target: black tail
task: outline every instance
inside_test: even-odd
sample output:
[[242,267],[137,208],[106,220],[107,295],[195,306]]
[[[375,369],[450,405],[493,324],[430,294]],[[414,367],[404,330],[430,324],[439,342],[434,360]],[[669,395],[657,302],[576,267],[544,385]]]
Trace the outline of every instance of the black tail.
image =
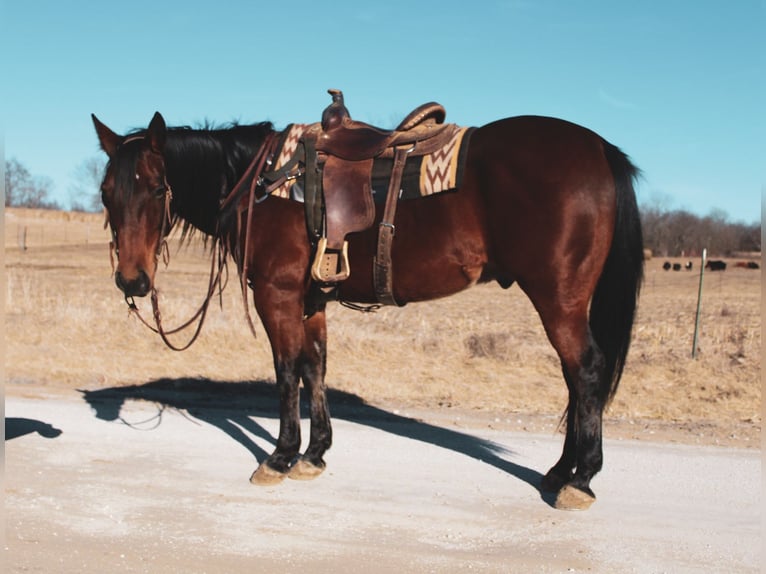
[[614,236],[608,257],[595,291],[591,304],[589,322],[594,339],[604,353],[606,364],[606,374],[600,390],[601,397],[606,403],[613,397],[618,387],[629,349],[639,293],[643,277],[643,242],[640,218],[633,184],[640,172],[623,152],[608,142],[604,142],[606,156],[614,177],[616,192],[616,212]]

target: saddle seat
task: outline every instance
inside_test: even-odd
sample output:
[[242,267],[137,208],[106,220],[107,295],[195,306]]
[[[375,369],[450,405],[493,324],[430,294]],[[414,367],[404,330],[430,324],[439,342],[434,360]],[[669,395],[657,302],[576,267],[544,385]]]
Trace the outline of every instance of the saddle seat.
[[322,113],[321,131],[318,135],[316,145],[318,151],[350,161],[359,161],[380,156],[388,149],[398,146],[411,145],[417,147],[412,151],[415,156],[418,152],[417,145],[444,132],[450,126],[443,123],[447,113],[443,106],[435,102],[431,102],[420,105],[404,118],[394,130],[385,130],[361,121],[351,119],[350,115],[344,104],[342,91],[338,90],[327,90],[332,96],[332,102]]

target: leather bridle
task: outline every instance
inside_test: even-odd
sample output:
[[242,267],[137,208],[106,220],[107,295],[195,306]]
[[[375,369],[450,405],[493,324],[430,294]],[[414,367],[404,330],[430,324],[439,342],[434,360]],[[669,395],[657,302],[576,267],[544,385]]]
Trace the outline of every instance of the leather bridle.
[[[180,351],[187,349],[195,342],[201,330],[211,300],[217,289],[219,297],[228,282],[228,269],[226,264],[228,249],[217,232],[213,244],[208,290],[199,308],[189,320],[172,330],[163,329],[157,291],[153,284],[150,292],[155,326],[143,318],[132,296],[124,296],[131,315],[135,314],[144,325],[160,336],[165,344],[173,350]],[[277,141],[276,134],[271,132],[266,138],[243,176],[221,203],[221,208],[226,206],[239,196],[247,180],[251,178],[247,206],[247,219],[245,229],[245,244],[239,268],[246,316],[251,332],[255,336],[255,329],[247,300],[247,276],[249,253],[249,245],[254,204],[259,203],[267,198],[272,190],[268,189],[263,197],[256,198],[256,188],[262,184],[261,175],[271,160]],[[164,183],[165,189],[163,215],[160,227],[160,234],[155,256],[155,264],[162,255],[166,268],[169,263],[169,247],[165,236],[173,222],[171,208],[173,193],[165,177]],[[198,322],[194,334],[186,344],[180,347],[173,344],[168,337],[187,328],[198,318]],[[110,258],[114,272],[114,253],[119,258],[119,249],[117,232],[112,227],[112,240],[110,244]],[[123,145],[133,139],[140,139],[141,135],[124,140]],[[109,223],[108,212],[104,227]],[[240,217],[243,210],[239,207]]]
[[[219,251],[219,257],[215,257],[215,249],[219,244],[217,238],[213,248],[214,254],[212,261],[208,291],[204,300],[197,312],[187,321],[179,327],[169,330],[163,329],[157,291],[153,284],[150,292],[155,326],[151,324],[143,318],[136,304],[133,296],[124,295],[130,314],[135,314],[142,323],[154,332],[159,334],[169,348],[179,351],[186,349],[195,341],[201,330],[210,300],[218,286],[222,292],[221,280],[225,263],[225,255]],[[170,255],[167,236],[173,224],[173,219],[171,206],[173,198],[172,188],[164,175],[163,180],[164,192],[162,196],[163,203],[162,216],[159,229],[159,236],[154,255],[155,266],[162,259],[166,267],[169,265]],[[110,242],[110,260],[113,274],[115,271],[114,255],[119,260],[119,239],[117,231],[111,224],[109,219],[108,210],[105,210],[105,227],[110,226],[112,238]],[[178,347],[169,340],[168,336],[186,329],[199,318],[198,325],[192,337],[185,345]],[[123,141],[121,145],[136,140],[143,139],[143,136],[132,136]]]

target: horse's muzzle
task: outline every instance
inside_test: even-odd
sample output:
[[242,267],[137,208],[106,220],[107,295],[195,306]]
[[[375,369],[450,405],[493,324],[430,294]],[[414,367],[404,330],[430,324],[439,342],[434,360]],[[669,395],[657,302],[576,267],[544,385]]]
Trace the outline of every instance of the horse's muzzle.
[[135,279],[127,280],[118,270],[115,274],[115,282],[118,288],[124,293],[126,297],[141,297],[145,296],[150,292],[151,286],[151,282],[147,273],[140,269],[138,275]]

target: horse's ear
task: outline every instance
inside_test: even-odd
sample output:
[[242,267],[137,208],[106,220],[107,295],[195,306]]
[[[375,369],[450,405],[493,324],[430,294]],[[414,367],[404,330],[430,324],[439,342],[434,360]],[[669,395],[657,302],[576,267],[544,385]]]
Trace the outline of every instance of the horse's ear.
[[159,112],[155,112],[147,130],[147,138],[150,146],[153,151],[161,153],[164,149],[166,138],[167,130],[165,122],[162,116]]
[[91,114],[92,118],[99,140],[101,148],[110,158],[113,157],[123,138],[114,132],[100,121],[98,119],[94,114]]

